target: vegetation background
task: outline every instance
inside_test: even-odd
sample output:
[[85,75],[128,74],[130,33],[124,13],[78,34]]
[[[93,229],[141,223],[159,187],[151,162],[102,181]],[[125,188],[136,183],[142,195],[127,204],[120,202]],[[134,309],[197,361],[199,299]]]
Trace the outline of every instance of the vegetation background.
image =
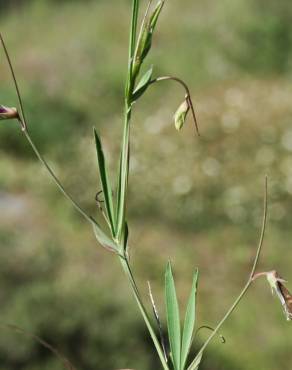
[[[261,222],[264,175],[269,174],[269,219],[261,270],[276,268],[288,281],[292,279],[291,223],[292,199],[292,8],[290,0],[224,0],[220,1],[202,0],[167,1],[155,39],[155,47],[151,55],[157,75],[176,74],[190,83],[203,137],[197,139],[191,121],[179,135],[172,125],[172,115],[182,99],[182,92],[174,85],[166,83],[148,91],[144,101],[137,104],[133,121],[133,142],[129,212],[131,228],[132,262],[142,291],[148,302],[146,281],[150,280],[164,321],[163,292],[163,273],[167,259],[173,260],[181,305],[185,303],[191,283],[192,272],[197,265],[200,270],[198,318],[200,325],[215,325],[246,280],[257,242]],[[95,370],[126,368],[153,370],[158,362],[117,261],[97,245],[91,230],[62,197],[40,166],[21,136],[18,125],[2,123],[0,131],[0,323],[13,323],[42,337],[68,356],[78,369]],[[94,124],[102,135],[114,171],[117,164],[122,125],[123,86],[126,69],[130,0],[38,0],[34,1],[0,0],[1,28],[11,53],[22,90],[33,137],[68,189],[93,215],[98,213],[94,198],[99,186],[92,131]],[[225,345],[213,341],[202,365],[202,370],[259,370],[288,369],[292,359],[292,329],[264,281],[258,281],[222,331],[227,340]],[[56,370],[62,368],[57,359],[33,340],[9,331],[3,327],[0,332],[0,370]],[[0,68],[0,100],[3,105],[16,105],[16,97],[2,52]],[[194,351],[207,333],[202,331],[194,346]]]

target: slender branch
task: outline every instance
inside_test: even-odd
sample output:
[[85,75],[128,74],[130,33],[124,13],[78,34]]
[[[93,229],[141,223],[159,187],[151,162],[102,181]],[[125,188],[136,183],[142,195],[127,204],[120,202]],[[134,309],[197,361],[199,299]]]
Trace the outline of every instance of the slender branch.
[[0,39],[5,55],[6,59],[8,63],[9,67],[12,77],[17,95],[19,103],[20,108],[21,118],[22,118],[20,122],[23,131],[27,130],[27,125],[25,116],[23,103],[20,91],[16,77],[14,70],[9,53],[1,33],[0,31]]
[[56,185],[64,196],[70,201],[73,206],[88,222],[92,223],[97,224],[97,222],[93,217],[89,216],[64,188],[64,187],[44,158],[40,153],[34,143],[29,134],[27,130],[24,130],[23,132],[26,138],[37,157],[42,164],[50,175]]
[[58,359],[62,362],[64,369],[69,370],[76,370],[76,369],[68,359],[64,356],[55,348],[50,344],[38,336],[32,333],[28,332],[21,328],[17,326],[12,324],[0,323],[0,326],[7,329],[12,330],[25,336],[33,339],[43,346],[45,348],[52,352]]
[[70,194],[68,194],[64,187],[54,172],[40,153],[37,148],[28,132],[28,127],[24,109],[23,101],[18,83],[11,59],[3,37],[0,32],[0,39],[8,64],[11,73],[15,88],[19,103],[21,116],[19,121],[21,125],[23,133],[30,145],[34,152],[53,180],[61,192],[71,203],[74,207],[87,221],[91,223],[99,226],[96,220],[92,217],[87,214],[73,198]]
[[265,188],[264,207],[264,213],[262,223],[262,228],[260,238],[259,245],[250,275],[250,281],[252,281],[253,277],[257,267],[262,249],[263,245],[263,242],[265,234],[265,229],[267,220],[268,206],[268,178],[266,174],[265,181]]
[[192,368],[192,364],[196,362],[203,353],[205,349],[214,337],[218,332],[221,327],[233,312],[248,290],[253,281],[254,273],[258,264],[263,245],[264,238],[265,234],[267,220],[268,204],[268,179],[266,175],[265,182],[264,209],[261,232],[259,242],[250,275],[246,284],[232,305],[218,324],[212,333],[203,345],[197,354],[195,358],[188,368],[188,370]]
[[194,122],[196,131],[198,136],[200,136],[200,133],[198,124],[195,112],[194,106],[192,100],[190,91],[188,85],[182,80],[176,77],[170,76],[162,76],[164,77],[159,77],[151,81],[150,84],[152,84],[158,82],[171,80],[179,83],[184,89],[186,93],[186,96],[187,102],[189,105],[190,106]]

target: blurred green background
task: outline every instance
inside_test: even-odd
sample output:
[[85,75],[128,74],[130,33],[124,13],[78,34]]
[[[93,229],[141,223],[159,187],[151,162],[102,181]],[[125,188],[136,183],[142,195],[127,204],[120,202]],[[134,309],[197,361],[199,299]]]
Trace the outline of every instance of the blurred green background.
[[[269,174],[269,220],[260,270],[277,269],[288,281],[292,279],[291,222],[292,200],[292,6],[290,0],[223,0],[219,2],[206,0],[167,1],[156,35],[150,62],[155,64],[155,75],[174,74],[188,81],[193,94],[202,135],[198,140],[191,122],[178,134],[173,127],[172,116],[183,97],[183,90],[167,82],[148,91],[143,101],[136,105],[133,119],[131,176],[129,212],[131,259],[141,290],[150,310],[146,281],[150,280],[164,323],[163,274],[167,259],[173,262],[181,307],[185,307],[194,268],[200,268],[200,287],[198,297],[198,324],[215,326],[246,281],[257,244],[261,221],[265,174]],[[16,124],[0,123],[0,323],[13,323],[44,338],[68,357],[78,369],[97,370],[128,368],[139,370],[159,369],[158,361],[116,258],[98,246],[90,228],[61,196],[33,155]],[[0,0],[1,31],[5,36],[23,93],[31,134],[70,192],[92,215],[99,215],[93,198],[100,189],[91,126],[96,125],[102,136],[113,175],[117,167],[122,128],[123,86],[126,69],[130,0],[40,0],[34,1]],[[292,360],[292,326],[286,322],[279,303],[271,294],[265,281],[258,281],[222,330],[227,341],[225,346],[215,339],[205,355],[201,370],[264,370],[287,369]],[[0,370],[59,370],[62,366],[54,356],[31,339],[3,328],[0,332]],[[17,102],[4,56],[1,51],[0,76],[0,103],[13,107]],[[194,344],[194,352],[209,333],[202,331]]]

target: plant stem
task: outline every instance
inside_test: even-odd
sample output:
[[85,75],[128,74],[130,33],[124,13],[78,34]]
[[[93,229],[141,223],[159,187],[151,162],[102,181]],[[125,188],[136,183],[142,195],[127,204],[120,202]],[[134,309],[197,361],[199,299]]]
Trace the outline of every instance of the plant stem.
[[234,302],[221,320],[215,328],[212,333],[203,345],[197,354],[195,358],[191,364],[187,369],[191,369],[192,365],[202,354],[208,345],[214,337],[217,334],[221,327],[233,312],[244,296],[247,292],[253,281],[253,277],[258,264],[263,245],[266,227],[267,218],[268,204],[268,180],[266,175],[265,182],[265,189],[264,206],[264,210],[260,238],[256,254],[250,274],[248,280],[246,284]]
[[120,261],[124,271],[127,277],[138,306],[146,325],[159,357],[164,370],[169,370],[169,368],[164,356],[164,353],[159,342],[152,326],[146,310],[142,301],[140,297],[140,294],[137,286],[127,258],[121,258],[120,256]]
[[[135,51],[137,31],[137,26],[139,7],[139,0],[133,0],[132,17],[131,21],[130,40],[129,51],[128,70],[125,91],[125,105],[124,122],[123,139],[121,153],[119,172],[118,197],[117,212],[117,239],[120,244],[125,226],[126,206],[127,193],[129,173],[130,147],[130,125],[132,113],[132,101],[131,103],[132,94],[135,83],[135,78],[132,74],[133,60]],[[126,255],[123,259],[120,255],[120,261],[123,269],[128,279],[131,289],[148,330],[160,359],[163,366],[164,370],[169,370],[169,368],[164,357],[164,354],[153,328],[141,298],[132,272]]]
[[129,168],[130,137],[130,125],[132,110],[131,98],[133,89],[135,84],[135,78],[132,77],[132,70],[137,34],[137,27],[139,8],[139,0],[133,0],[130,33],[128,67],[125,89],[125,98],[124,125],[123,138],[119,170],[119,182],[117,209],[117,229],[116,237],[120,242],[125,225],[126,203],[127,190],[128,186]]

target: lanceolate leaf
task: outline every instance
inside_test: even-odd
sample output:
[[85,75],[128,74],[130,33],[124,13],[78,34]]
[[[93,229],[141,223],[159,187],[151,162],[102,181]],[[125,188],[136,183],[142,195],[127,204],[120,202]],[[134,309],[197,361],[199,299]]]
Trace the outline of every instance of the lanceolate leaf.
[[199,368],[199,366],[201,362],[203,354],[203,352],[198,356],[196,356],[196,357],[189,367],[188,368],[187,370],[198,370]]
[[[159,16],[162,10],[164,4],[164,0],[160,0],[153,11],[148,20],[143,22],[139,37],[135,54],[135,59],[134,64],[133,75],[136,76],[138,75],[140,68],[142,64],[149,52],[151,48],[153,35]],[[147,17],[148,10],[146,14]]]
[[153,65],[143,76],[139,82],[133,93],[132,100],[135,101],[140,98],[147,89],[151,81],[153,72]]
[[94,135],[95,139],[97,156],[98,162],[100,179],[103,192],[105,205],[108,219],[111,227],[112,234],[115,235],[115,219],[111,187],[106,167],[105,159],[102,147],[101,141],[95,128],[94,129]]
[[162,1],[159,1],[155,9],[150,18],[150,27],[152,28],[152,32],[155,29],[158,19],[164,5],[165,0],[160,0]]
[[185,317],[183,333],[182,340],[181,363],[181,370],[185,368],[186,361],[188,356],[192,341],[193,334],[195,323],[196,295],[197,291],[198,275],[198,269],[194,274],[192,287],[187,306]]
[[170,262],[169,262],[166,269],[165,278],[165,288],[166,310],[168,332],[173,364],[174,366],[174,370],[180,370],[181,341],[180,324],[179,310],[174,281]]
[[141,57],[142,63],[145,58],[150,50],[152,45],[152,40],[154,31],[160,14],[162,10],[164,4],[164,0],[160,1],[159,1],[153,12],[150,17],[149,22],[147,26],[147,36],[145,37],[144,44],[142,48],[142,49]]

